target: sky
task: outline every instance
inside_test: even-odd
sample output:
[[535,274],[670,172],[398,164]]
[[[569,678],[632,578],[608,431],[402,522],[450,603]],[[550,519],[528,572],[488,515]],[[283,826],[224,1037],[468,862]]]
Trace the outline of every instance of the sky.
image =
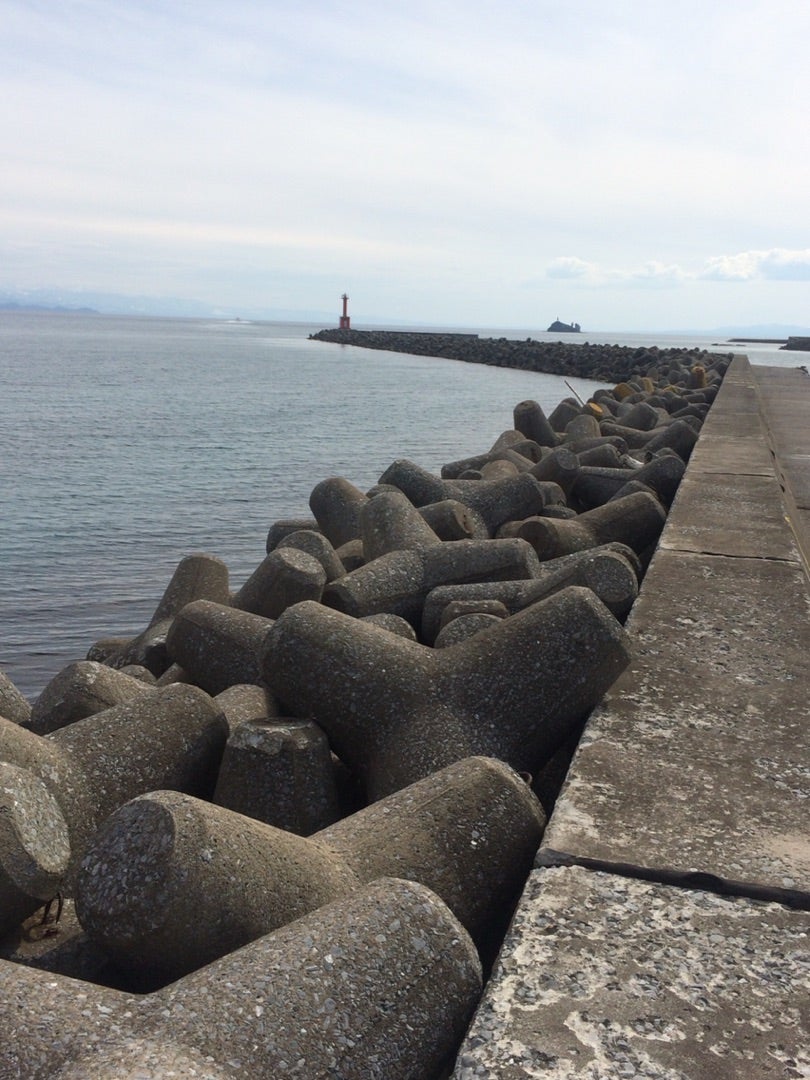
[[354,324],[389,321],[460,326],[542,327],[557,317],[593,330],[672,330],[741,325],[810,326],[810,4],[805,0],[390,0],[154,0],[0,0],[0,293],[59,289],[68,297],[96,292],[198,301],[224,313],[336,312],[345,290]]

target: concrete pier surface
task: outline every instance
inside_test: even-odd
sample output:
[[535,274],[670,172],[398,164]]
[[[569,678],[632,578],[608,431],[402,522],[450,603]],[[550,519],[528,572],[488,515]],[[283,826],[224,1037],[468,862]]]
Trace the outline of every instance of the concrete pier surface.
[[632,661],[590,717],[485,995],[459,1054],[454,1079],[651,1077],[673,1079],[810,1077],[810,579],[810,377],[800,368],[753,367],[742,355],[734,359],[702,431],[627,627],[631,640]]

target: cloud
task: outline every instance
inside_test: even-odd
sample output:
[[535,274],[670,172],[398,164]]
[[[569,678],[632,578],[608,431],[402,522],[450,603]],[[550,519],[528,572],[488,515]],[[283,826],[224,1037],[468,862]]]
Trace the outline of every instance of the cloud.
[[651,260],[636,268],[608,267],[573,256],[564,256],[553,259],[546,267],[546,277],[550,279],[578,281],[593,286],[614,286],[618,284],[673,286],[692,281],[747,282],[752,281],[797,282],[810,280],[810,249],[795,249],[774,248],[767,250],[754,250],[708,257],[700,269],[690,270],[675,264]]
[[598,271],[598,267],[594,264],[575,257],[564,256],[555,259],[549,264],[546,270],[546,277],[560,279],[573,279],[591,277]]
[[759,252],[745,252],[732,255],[725,255],[713,257],[708,259],[704,268],[698,275],[703,280],[726,281],[748,281],[758,277]]
[[703,280],[730,281],[751,281],[756,280],[779,281],[803,281],[810,280],[810,248],[794,250],[778,248],[767,250],[755,250],[710,258],[703,269],[697,276]]
[[546,277],[555,280],[579,281],[588,285],[595,286],[623,284],[664,286],[679,284],[688,276],[680,266],[651,260],[636,268],[608,268],[597,263],[584,260],[576,256],[562,256],[552,260],[546,268]]

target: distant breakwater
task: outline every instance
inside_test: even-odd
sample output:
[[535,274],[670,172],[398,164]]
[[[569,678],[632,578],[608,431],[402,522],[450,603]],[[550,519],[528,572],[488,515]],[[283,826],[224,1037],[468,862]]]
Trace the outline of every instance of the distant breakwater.
[[669,369],[679,372],[685,367],[704,366],[718,359],[718,354],[699,349],[661,348],[654,345],[639,348],[587,343],[539,342],[532,339],[481,338],[476,334],[325,329],[311,335],[309,339],[389,351],[431,356],[609,383],[618,383],[649,375],[653,370],[657,379],[665,378]]

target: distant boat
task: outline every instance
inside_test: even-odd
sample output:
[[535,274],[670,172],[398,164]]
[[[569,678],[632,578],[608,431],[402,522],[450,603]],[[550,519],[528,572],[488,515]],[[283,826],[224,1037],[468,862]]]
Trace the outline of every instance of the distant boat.
[[569,324],[562,322],[557,319],[548,327],[547,333],[579,333],[581,330],[580,324],[577,323]]

